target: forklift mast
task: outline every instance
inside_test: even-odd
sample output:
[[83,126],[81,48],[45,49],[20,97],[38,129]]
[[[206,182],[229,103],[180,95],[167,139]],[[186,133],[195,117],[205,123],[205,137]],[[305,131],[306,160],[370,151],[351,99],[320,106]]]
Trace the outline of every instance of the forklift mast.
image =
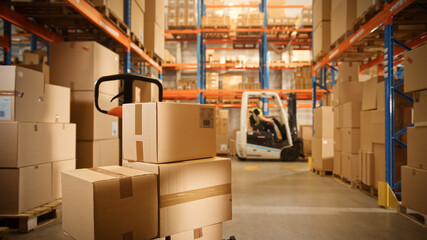
[[296,140],[298,137],[297,118],[296,97],[296,93],[289,93],[287,96],[288,113],[288,117],[289,127],[291,133],[292,139]]

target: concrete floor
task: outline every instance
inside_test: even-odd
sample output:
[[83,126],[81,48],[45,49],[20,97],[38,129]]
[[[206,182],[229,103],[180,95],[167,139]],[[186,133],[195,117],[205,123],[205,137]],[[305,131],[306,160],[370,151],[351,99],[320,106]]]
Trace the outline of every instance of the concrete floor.
[[[223,223],[223,239],[233,235],[239,240],[295,239],[382,239],[427,239],[427,229],[422,227],[399,215],[394,211],[385,210],[377,207],[376,200],[357,190],[352,189],[332,177],[320,177],[308,171],[306,163],[298,162],[294,163],[272,162],[241,162],[233,159],[233,181],[232,185],[233,197],[233,220]],[[62,240],[61,220],[59,220],[47,226],[27,234],[11,234],[10,239],[28,240],[37,239]]]

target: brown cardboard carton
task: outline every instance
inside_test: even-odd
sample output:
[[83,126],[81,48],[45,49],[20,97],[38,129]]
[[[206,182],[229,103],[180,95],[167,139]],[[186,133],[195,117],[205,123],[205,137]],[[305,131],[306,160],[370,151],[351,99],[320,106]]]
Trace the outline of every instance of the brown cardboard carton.
[[120,157],[119,154],[119,139],[118,138],[114,139],[101,140],[87,141],[77,141],[76,148],[76,168],[85,168],[98,167],[112,165],[118,165]]
[[360,118],[361,102],[349,102],[344,104],[343,104],[341,109],[342,111],[342,121],[340,124],[341,128],[359,128],[360,126]]
[[334,150],[338,151],[342,151],[342,142],[343,140],[341,136],[341,131],[343,131],[346,129],[334,129]]
[[353,23],[356,18],[357,4],[357,0],[332,0],[331,21],[331,42],[333,43],[339,39],[342,36],[347,33],[348,30],[351,29]]
[[419,91],[421,92],[414,93],[414,122],[416,126],[421,125],[426,126],[427,124],[427,91]]
[[373,143],[378,143],[385,144],[385,113],[384,109],[381,110],[371,111],[371,131],[370,138]]
[[342,152],[341,155],[342,173],[342,177],[343,177],[350,181],[354,181],[358,180],[358,175],[359,171],[358,166],[359,168],[359,154],[354,154]]
[[337,82],[334,88],[335,98],[335,105],[341,105],[350,102],[354,102],[361,101],[362,99],[362,89],[363,85],[361,82],[353,81],[351,82]]
[[[157,22],[152,21],[145,18],[144,29],[144,47],[149,51],[153,52],[162,59],[164,58],[164,50],[165,46],[164,33],[164,27],[160,26]],[[146,1],[149,2],[151,1]]]
[[23,63],[25,64],[32,65],[46,63],[47,61],[47,55],[45,51],[39,50],[34,51],[26,50],[23,53]]
[[42,73],[30,69],[14,66],[0,66],[0,74],[2,78],[0,82],[0,121],[38,122],[43,120],[43,114],[44,108],[43,104],[44,90],[44,82]]
[[338,70],[338,81],[345,82],[356,82],[358,81],[359,71],[359,63],[355,62],[343,62],[339,65]]
[[228,154],[230,152],[228,146],[229,146],[228,137],[229,136],[223,135],[216,135],[216,153],[219,154]]
[[341,122],[339,118],[343,116],[340,116],[341,108],[343,107],[339,106],[335,106],[333,109],[334,113],[334,125],[336,129],[342,128],[341,127],[340,122]]
[[133,95],[134,99],[133,102],[135,103],[148,102],[158,102],[159,100],[159,90],[157,86],[157,85],[151,83],[138,81],[134,81],[133,84]]
[[407,129],[408,142],[407,143],[407,164],[408,166],[422,169],[427,170],[427,156],[426,158],[427,151],[425,141],[424,143],[427,132],[427,127],[411,127]]
[[70,123],[70,89],[65,87],[58,86],[49,84],[45,84],[44,93],[44,109],[43,122]]
[[405,83],[404,86],[404,90],[406,93],[411,92],[423,90],[427,89],[427,83],[424,78],[426,74],[427,69],[425,65],[427,53],[427,45],[425,44],[410,51],[404,53],[404,65],[405,69],[404,74]]
[[304,140],[311,140],[312,138],[312,133],[313,135],[312,129],[312,125],[300,125],[299,128],[300,126],[299,137],[302,138]]
[[[141,7],[137,4],[135,0],[133,0],[131,4],[131,30],[144,45],[144,36],[145,18],[145,13]],[[148,1],[146,2],[150,2],[152,1]]]
[[145,9],[146,17],[145,15],[146,20],[153,21],[155,21],[160,27],[164,28],[164,2],[160,1],[145,1]]
[[23,212],[47,203],[51,200],[51,163],[17,168],[0,169],[0,193],[0,213],[5,214],[15,214]]
[[123,105],[123,158],[127,160],[157,163],[162,163],[186,160],[199,158],[212,157],[216,155],[215,107],[195,104],[186,104],[158,102],[160,103],[153,103],[127,104]]
[[378,181],[385,181],[385,145],[383,144],[373,144],[374,154],[375,161],[374,168],[374,185],[377,189],[378,187]]
[[333,138],[334,130],[333,132],[334,126],[334,118],[333,107],[329,106],[322,106],[324,107],[316,108],[314,110],[314,137]]
[[100,6],[100,7],[104,6],[106,7],[116,15],[120,20],[124,21],[124,1],[122,0],[94,0],[90,1],[95,5],[93,6]]
[[331,0],[317,0],[313,1],[313,27],[315,28],[323,21],[330,21],[331,17]]
[[69,159],[75,158],[75,134],[76,128],[75,124],[36,123],[30,123],[7,122],[3,123],[0,123],[0,144],[0,167],[5,168],[15,168],[40,164],[47,163],[54,161]]
[[[49,44],[50,66],[50,80],[52,84],[68,87],[73,91],[76,90],[84,90],[93,91],[95,83],[100,77],[119,73],[119,58],[118,54],[96,42],[86,41],[79,42],[57,42]],[[101,92],[114,95],[118,94],[118,81],[114,81],[109,83],[103,83],[100,88]]]
[[223,74],[222,77],[222,89],[238,89],[239,84],[242,83],[243,80],[242,75],[241,75]]
[[377,0],[358,0],[357,3],[357,10],[356,12],[357,18],[362,16]]
[[384,81],[378,83],[376,89],[376,93],[377,109],[380,110],[385,108],[385,85]]
[[342,172],[341,161],[341,152],[335,150],[334,153],[333,169],[333,173],[341,176]]
[[52,184],[51,182],[52,190],[52,200],[62,198],[61,174],[62,170],[63,171],[76,169],[76,161],[75,159],[71,159],[69,160],[57,161],[52,163]]
[[[375,77],[363,83],[362,102],[362,110],[364,111],[369,110],[373,110],[377,109],[377,101],[380,102],[381,99],[377,99],[377,90],[378,82],[384,81],[384,77]],[[384,102],[384,98],[383,97],[382,102]],[[380,103],[378,104],[381,106]]]
[[[78,127],[77,130],[77,140],[96,140],[113,139],[118,138],[118,121],[117,117],[101,113],[95,108],[94,99],[94,91],[71,91],[71,122],[76,123]],[[102,93],[99,94],[99,104],[102,109],[108,110],[114,107],[118,106],[118,100],[110,101],[114,96]]]
[[322,52],[325,53],[329,50],[329,47],[331,43],[330,39],[331,25],[330,21],[321,21],[315,28],[313,32],[313,36],[317,40],[313,42],[313,56],[317,58],[318,57],[320,56]]
[[371,119],[372,111],[361,111],[360,114],[360,149],[363,150],[369,151],[373,151],[372,146],[372,145],[373,139],[372,141],[373,128],[371,124]]
[[150,239],[158,236],[158,227],[157,220],[158,218],[157,179],[156,175],[148,172],[116,166],[110,166],[91,169],[83,169],[71,170],[62,172],[62,214],[63,228],[65,232],[75,239]]
[[361,181],[365,184],[369,186],[374,186],[375,170],[374,172],[375,162],[375,157],[373,152],[369,152],[362,149],[359,153],[359,177]]
[[175,234],[193,230],[201,227],[226,221],[231,219],[231,162],[229,158],[221,158],[217,157],[204,159],[163,164],[155,164],[138,162],[134,162],[123,160],[124,166],[151,172],[158,174],[159,192],[159,215],[160,237],[169,236]]
[[314,137],[312,141],[312,149],[313,167],[317,170],[329,171],[333,171],[334,150],[333,143],[333,139],[331,138],[322,138]]
[[427,192],[425,191],[427,188],[427,171],[423,169],[419,169],[407,166],[402,166],[402,205],[406,207],[417,211],[423,214],[427,214],[427,205],[425,204],[427,201]]
[[[216,224],[200,228],[199,228],[170,236],[170,240],[217,240],[222,239],[222,223],[217,223],[219,224]],[[166,240],[166,238],[157,238],[153,240]]]
[[343,152],[350,153],[354,154],[359,152],[360,146],[360,129],[356,128],[341,128],[340,131],[341,149]]
[[40,72],[42,72],[44,76],[44,82],[48,84],[49,82],[50,84],[50,66],[45,63],[41,64],[21,64],[17,65],[17,66],[34,70]]

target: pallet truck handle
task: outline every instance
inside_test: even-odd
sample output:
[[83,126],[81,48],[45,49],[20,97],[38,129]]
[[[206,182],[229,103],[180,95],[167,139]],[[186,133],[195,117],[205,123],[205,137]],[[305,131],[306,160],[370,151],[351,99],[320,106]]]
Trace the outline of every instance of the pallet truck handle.
[[142,76],[131,74],[117,74],[115,75],[105,76],[98,79],[95,84],[94,94],[95,102],[95,106],[98,111],[102,113],[120,117],[122,116],[122,110],[121,106],[111,109],[107,111],[100,108],[98,100],[99,96],[99,91],[100,85],[104,82],[120,80],[123,81],[124,90],[113,98],[112,100],[122,95],[124,99],[123,102],[124,104],[128,103],[132,103],[133,99],[133,82],[138,81],[152,83],[156,84],[159,90],[159,102],[163,101],[163,88],[162,84],[158,79]]

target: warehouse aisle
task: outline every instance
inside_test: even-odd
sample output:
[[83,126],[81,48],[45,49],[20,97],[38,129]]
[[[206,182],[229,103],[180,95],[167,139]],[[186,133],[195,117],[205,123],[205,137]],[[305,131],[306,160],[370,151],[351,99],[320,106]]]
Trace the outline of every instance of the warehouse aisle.
[[295,163],[273,162],[241,162],[233,159],[233,184],[232,188],[233,194],[233,220],[225,223],[223,227],[223,238],[233,235],[239,240],[282,239],[416,239],[426,239],[427,229],[421,227],[392,211],[385,210],[377,207],[376,200],[359,191],[350,188],[331,177],[320,177],[308,171],[306,163],[299,162]]

